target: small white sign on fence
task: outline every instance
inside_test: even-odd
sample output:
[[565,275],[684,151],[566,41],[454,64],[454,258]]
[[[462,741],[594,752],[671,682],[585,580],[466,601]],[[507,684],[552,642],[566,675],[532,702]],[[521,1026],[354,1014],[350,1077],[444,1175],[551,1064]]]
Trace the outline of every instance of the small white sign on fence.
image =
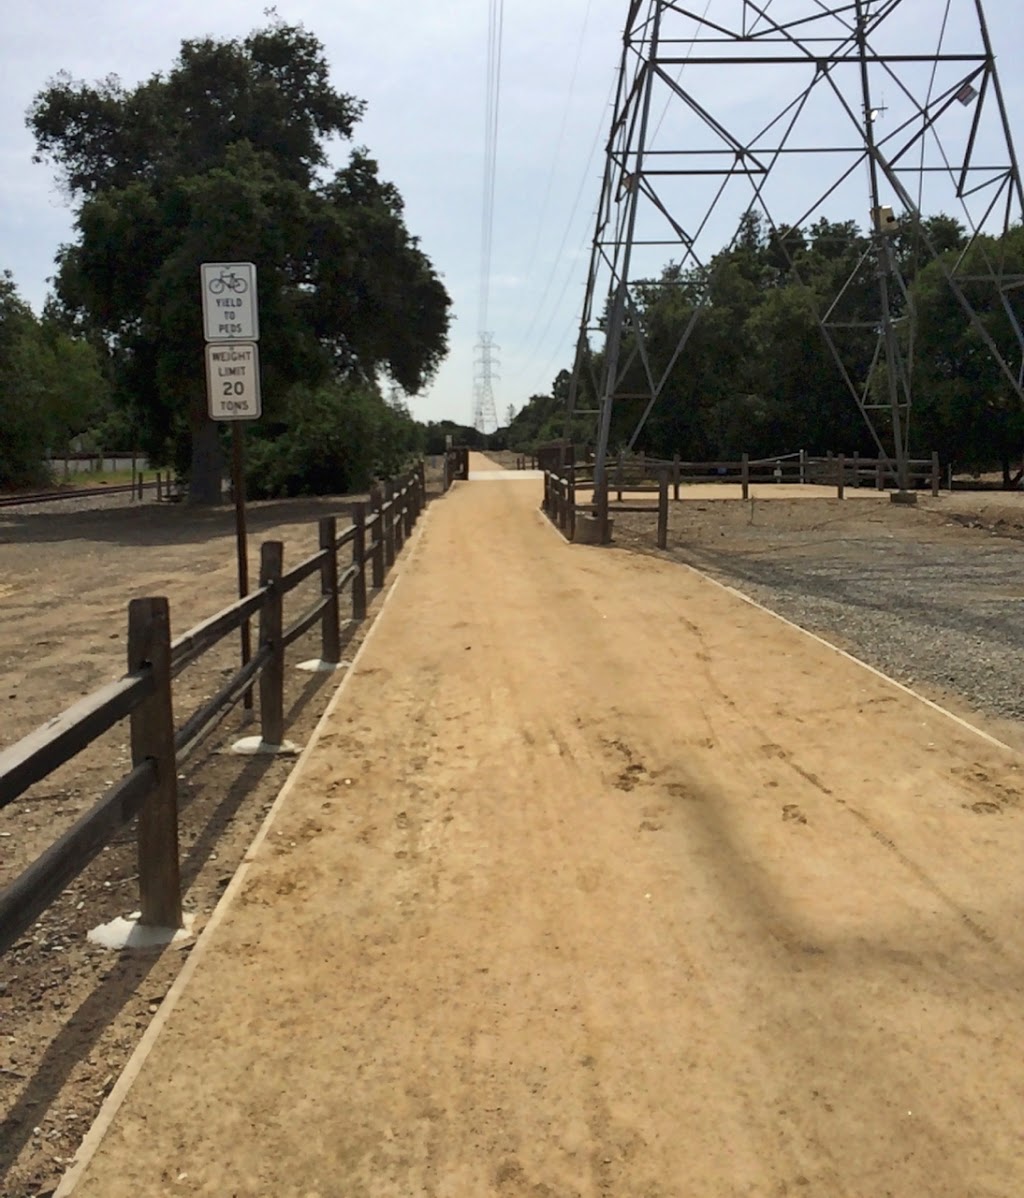
[[257,419],[262,415],[258,347],[255,342],[239,343],[211,343],[206,346],[206,364],[209,411],[211,418],[218,421],[247,420]]

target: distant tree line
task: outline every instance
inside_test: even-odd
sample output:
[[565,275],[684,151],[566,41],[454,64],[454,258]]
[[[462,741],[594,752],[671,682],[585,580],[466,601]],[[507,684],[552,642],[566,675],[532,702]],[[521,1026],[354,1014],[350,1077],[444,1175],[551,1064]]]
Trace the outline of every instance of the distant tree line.
[[[717,255],[703,271],[684,271],[674,262],[640,291],[635,319],[642,322],[652,372],[660,377],[698,305],[701,311],[692,335],[638,441],[638,449],[697,460],[735,459],[743,452],[766,457],[796,450],[877,453],[875,445],[821,332],[817,317],[842,296],[834,315],[837,324],[870,324],[878,319],[878,280],[868,237],[852,222],[827,222],[770,236],[756,216],[747,216],[735,245]],[[893,251],[909,290],[905,300],[896,288],[897,315],[912,317],[901,324],[903,337],[913,336],[914,402],[911,429],[912,452],[926,456],[936,448],[944,459],[968,467],[1002,466],[1006,486],[1018,485],[1024,441],[1024,414],[1019,400],[945,282],[939,263],[933,260],[918,269],[920,229],[905,227],[894,238]],[[520,450],[563,435],[570,374],[562,370],[548,395],[534,395],[506,431],[510,448]],[[995,289],[966,281],[965,290],[1007,360],[1020,369],[1022,346]],[[886,395],[884,367],[872,369],[873,341],[869,330],[833,331],[840,352],[854,379],[871,381],[873,403]],[[1006,275],[1024,274],[1024,229],[1016,226],[1004,239],[980,238],[973,247],[962,272],[970,277],[973,263],[998,262]],[[922,222],[929,239],[951,261],[963,253],[968,240],[958,222],[942,214]],[[643,409],[642,401],[617,403],[610,441],[614,447],[629,438]],[[592,378],[601,376],[599,357],[581,372],[581,408],[596,407]],[[576,441],[593,440],[595,420],[579,417],[571,434]],[[637,361],[622,390],[641,391],[645,383]],[[1024,291],[1006,293],[1024,323]],[[629,358],[632,331],[627,325],[624,360]]]
[[97,426],[112,415],[113,408],[106,360],[101,348],[69,332],[53,308],[48,308],[40,319],[19,296],[10,272],[0,273],[0,486],[31,487],[46,481],[48,473],[47,460],[50,453],[64,453],[71,439]]

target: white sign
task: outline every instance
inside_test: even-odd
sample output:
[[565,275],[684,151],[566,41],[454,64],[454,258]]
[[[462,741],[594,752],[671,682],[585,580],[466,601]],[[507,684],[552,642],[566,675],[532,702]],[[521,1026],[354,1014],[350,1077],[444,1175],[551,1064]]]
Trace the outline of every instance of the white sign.
[[252,420],[262,415],[258,347],[255,342],[210,343],[206,347],[206,360],[209,412],[213,420]]
[[259,339],[256,269],[254,263],[237,262],[233,263],[202,263],[201,268],[201,286],[205,337],[207,341],[219,342],[230,341],[255,341]]

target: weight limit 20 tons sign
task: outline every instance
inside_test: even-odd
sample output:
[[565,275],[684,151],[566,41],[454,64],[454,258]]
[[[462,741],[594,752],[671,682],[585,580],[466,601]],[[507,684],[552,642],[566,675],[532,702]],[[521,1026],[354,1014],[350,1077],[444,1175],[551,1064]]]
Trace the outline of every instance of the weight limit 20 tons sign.
[[206,346],[206,365],[209,411],[213,420],[251,420],[261,417],[261,400],[258,349],[256,342],[235,344],[211,343]]
[[209,413],[213,420],[252,420],[262,416],[258,346],[259,331],[255,265],[247,262],[205,263],[201,265],[201,286],[205,339]]

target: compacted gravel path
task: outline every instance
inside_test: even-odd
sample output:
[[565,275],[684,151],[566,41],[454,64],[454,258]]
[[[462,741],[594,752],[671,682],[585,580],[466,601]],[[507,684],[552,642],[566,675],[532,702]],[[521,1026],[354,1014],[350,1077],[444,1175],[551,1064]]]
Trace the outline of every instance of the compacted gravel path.
[[430,509],[408,545],[391,598],[275,809],[147,1038],[57,1198],[136,1198],[140,1195],[565,1198],[1019,1196],[1024,1164],[1019,1118],[1024,876],[1024,762],[818,642],[673,562],[567,544],[539,513],[537,481],[463,482]]
[[[1010,520],[965,514],[962,498],[929,500],[916,510],[892,506],[884,497],[842,502],[832,499],[758,501],[754,505],[698,498],[671,505],[669,552],[739,590],[799,625],[824,636],[900,681],[952,693],[983,713],[1010,719],[1024,717],[1024,545],[1019,528]],[[621,515],[616,522],[617,541],[633,548],[654,539],[650,516]]]

